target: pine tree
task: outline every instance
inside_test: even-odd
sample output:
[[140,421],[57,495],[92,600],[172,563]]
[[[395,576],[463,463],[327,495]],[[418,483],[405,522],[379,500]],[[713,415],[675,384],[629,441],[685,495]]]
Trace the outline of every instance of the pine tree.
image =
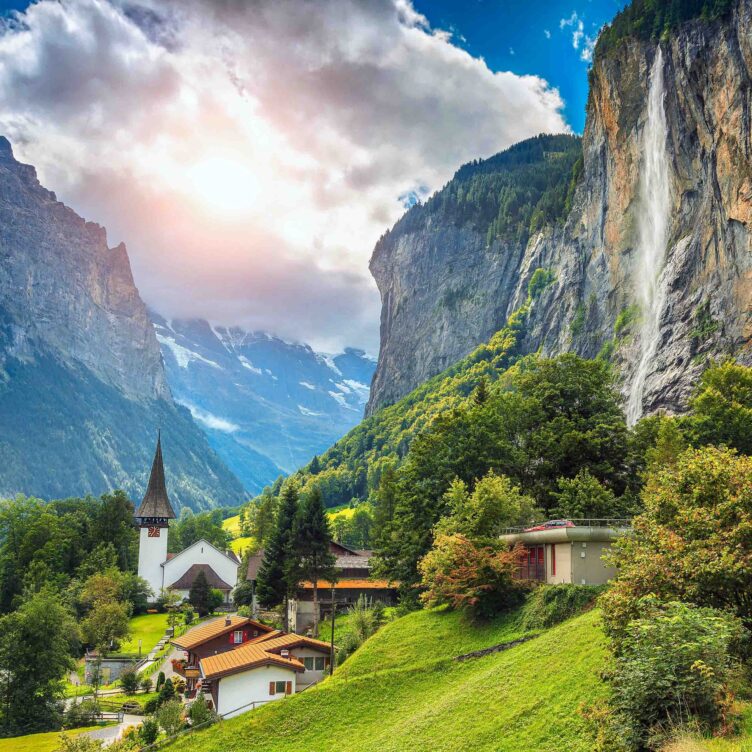
[[314,614],[313,633],[314,637],[318,636],[319,609],[318,602],[318,580],[325,579],[332,583],[336,580],[337,572],[335,567],[336,559],[330,550],[332,537],[321,494],[318,488],[314,487],[301,506],[295,524],[295,538],[300,556],[300,575],[313,583],[313,610]]
[[211,588],[205,573],[203,571],[199,571],[192,584],[189,593],[189,601],[201,617],[209,613],[212,603],[212,597]]
[[484,374],[481,378],[474,392],[473,397],[475,403],[479,405],[485,404],[489,396],[489,387],[487,378]]
[[263,560],[257,576],[256,591],[259,602],[263,607],[272,608],[284,602],[284,614],[286,629],[288,626],[288,599],[294,596],[299,578],[298,555],[294,538],[294,528],[298,510],[298,486],[293,482],[287,482],[283,488],[274,528],[265,547]]

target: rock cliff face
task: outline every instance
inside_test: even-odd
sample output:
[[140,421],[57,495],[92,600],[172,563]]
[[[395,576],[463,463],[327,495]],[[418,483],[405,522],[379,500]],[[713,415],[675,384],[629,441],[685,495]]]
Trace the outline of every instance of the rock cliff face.
[[[526,243],[498,249],[476,229],[447,227],[435,213],[406,234],[385,238],[374,254],[371,267],[382,294],[382,349],[368,409],[388,404],[480,343],[526,300],[530,278],[538,267],[552,272],[553,278],[530,311],[523,348],[551,354],[572,350],[589,357],[609,357],[619,366],[626,405],[636,382],[635,375],[646,344],[643,281],[639,269],[645,225],[653,208],[645,195],[647,101],[658,44],[628,39],[594,60],[587,123],[582,143],[583,169],[566,219],[533,233]],[[655,282],[662,295],[657,327],[657,343],[639,399],[643,413],[660,408],[681,411],[708,358],[731,356],[746,364],[752,363],[750,348],[752,287],[752,137],[750,131],[750,102],[752,98],[752,0],[738,0],[727,20],[708,22],[699,19],[685,23],[660,43],[666,135],[665,168],[669,187],[665,253]],[[458,289],[451,306],[441,302],[446,289]]]
[[47,498],[103,492],[124,487],[136,501],[145,488],[157,427],[162,427],[170,490],[177,504],[201,508],[217,503],[239,503],[245,494],[241,485],[214,453],[186,409],[176,406],[168,389],[159,346],[144,305],[133,282],[125,246],[108,249],[104,228],[83,220],[39,184],[33,167],[16,162],[7,139],[0,138],[0,497],[21,492]]

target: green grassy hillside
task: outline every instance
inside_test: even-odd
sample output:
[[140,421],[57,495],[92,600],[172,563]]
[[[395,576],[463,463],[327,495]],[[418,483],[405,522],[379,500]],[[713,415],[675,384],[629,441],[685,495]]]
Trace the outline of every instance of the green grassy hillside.
[[600,697],[605,690],[597,675],[606,654],[597,611],[590,612],[552,629],[533,640],[501,653],[457,663],[447,655],[466,652],[515,636],[512,619],[503,619],[480,630],[462,622],[457,614],[434,611],[406,616],[375,634],[353,661],[319,686],[178,741],[170,748],[187,752],[232,752],[259,747],[268,752],[296,752],[301,749],[346,752],[373,752],[489,750],[508,752],[523,750],[584,752],[593,748],[577,710],[580,704]]

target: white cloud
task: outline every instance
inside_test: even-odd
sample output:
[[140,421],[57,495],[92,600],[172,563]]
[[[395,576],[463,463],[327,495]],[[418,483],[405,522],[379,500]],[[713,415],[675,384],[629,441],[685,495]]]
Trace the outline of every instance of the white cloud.
[[544,29],[543,32],[546,38],[549,39],[551,38],[551,34],[550,30],[546,29]]
[[580,44],[584,36],[584,23],[579,17],[577,12],[573,11],[570,17],[560,19],[560,29],[563,30],[568,27],[572,27],[572,45],[575,50],[579,49]]
[[194,419],[210,429],[217,430],[227,433],[233,433],[239,430],[239,426],[233,422],[217,416],[187,401],[182,401],[178,400],[180,404],[187,408],[191,413]]
[[335,352],[347,343],[376,348],[379,298],[366,267],[374,242],[403,211],[400,195],[439,188],[462,162],[491,154],[537,132],[566,130],[559,93],[539,77],[491,71],[486,64],[453,44],[451,35],[434,29],[408,0],[322,0],[312,5],[296,0],[259,0],[255,2],[198,0],[40,0],[0,28],[0,131],[11,139],[19,157],[36,165],[44,183],[86,217],[107,225],[112,243],[126,240],[138,288],[150,306],[170,317],[200,316],[218,323],[267,330]]

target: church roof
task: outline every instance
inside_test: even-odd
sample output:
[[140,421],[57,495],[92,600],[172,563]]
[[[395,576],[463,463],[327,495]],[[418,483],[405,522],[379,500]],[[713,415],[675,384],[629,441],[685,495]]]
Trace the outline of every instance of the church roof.
[[147,489],[144,498],[134,516],[142,518],[165,518],[172,519],[176,517],[167,494],[161,446],[161,439],[159,435],[156,448]]
[[231,590],[232,586],[222,580],[210,565],[203,563],[198,563],[190,566],[188,570],[178,579],[174,582],[168,585],[168,587],[179,590],[189,590],[200,571],[204,573],[210,587],[222,590]]

